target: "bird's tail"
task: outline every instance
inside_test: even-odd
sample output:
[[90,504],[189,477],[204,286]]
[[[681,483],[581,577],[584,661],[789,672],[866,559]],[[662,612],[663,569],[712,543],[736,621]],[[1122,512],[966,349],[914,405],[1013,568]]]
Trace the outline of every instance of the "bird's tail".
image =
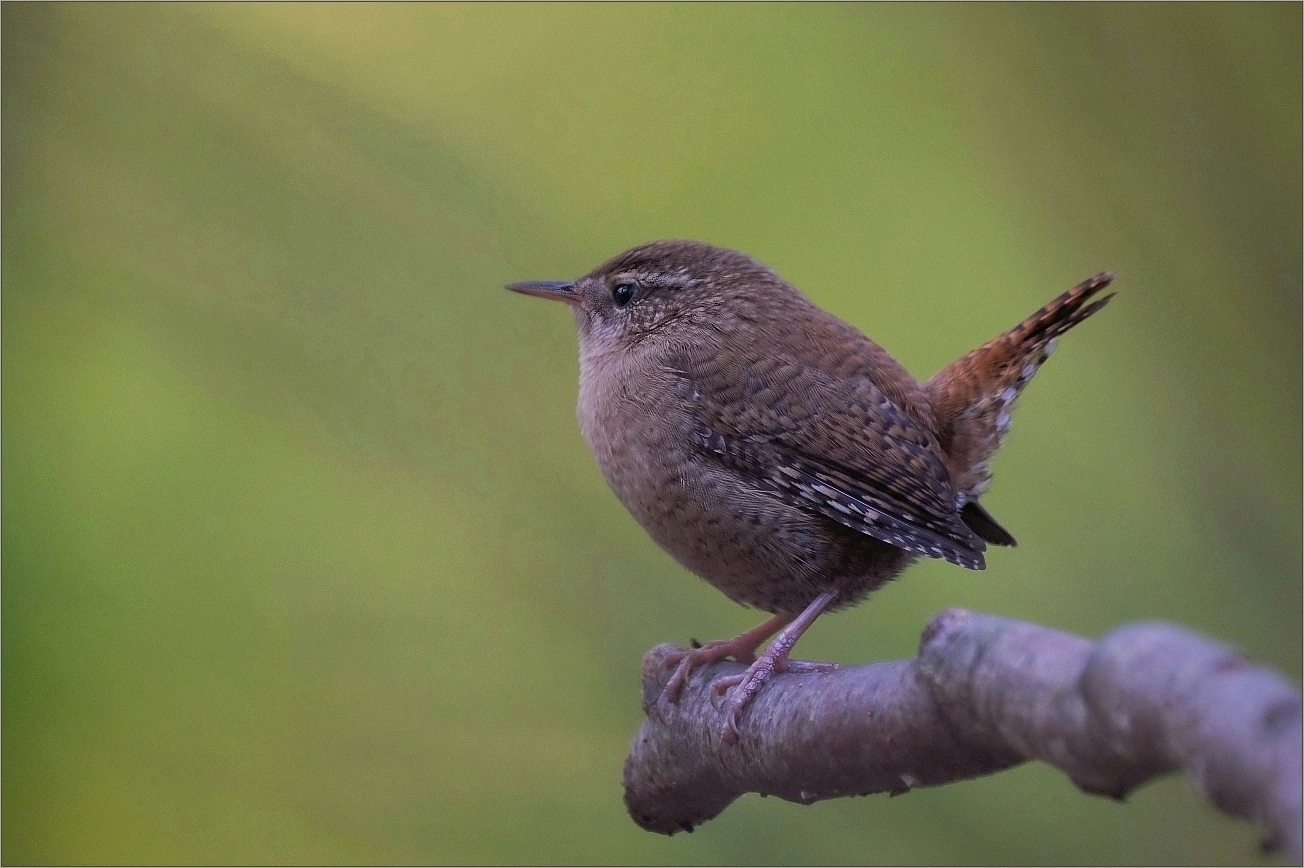
[[[972,503],[982,494],[990,478],[989,461],[1008,433],[1012,409],[1018,395],[1054,349],[1057,338],[1101,309],[1114,295],[1096,296],[1113,280],[1113,273],[1103,272],[1078,285],[1053,300],[1012,329],[971,352],[939,371],[926,385],[938,424],[941,445],[947,456],[957,490]],[[966,522],[988,542],[1011,545],[1014,539],[974,503],[974,520],[980,525],[993,524],[986,534],[971,522]]]

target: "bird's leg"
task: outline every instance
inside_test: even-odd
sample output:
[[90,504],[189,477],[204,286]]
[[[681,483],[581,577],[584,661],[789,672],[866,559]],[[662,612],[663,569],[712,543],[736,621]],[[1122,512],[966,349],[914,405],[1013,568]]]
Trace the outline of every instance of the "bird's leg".
[[793,614],[781,613],[761,624],[731,639],[712,641],[690,651],[681,652],[681,656],[669,658],[669,662],[677,662],[677,668],[663,690],[662,700],[672,703],[676,702],[681,691],[692,671],[701,666],[731,657],[740,663],[749,664],[756,660],[755,652],[764,641],[795,619]]
[[713,692],[721,693],[736,685],[728,705],[722,732],[722,741],[727,744],[738,738],[738,718],[745,706],[762,688],[776,672],[819,672],[837,668],[835,664],[814,663],[789,660],[789,654],[803,633],[833,601],[838,595],[837,591],[830,590],[822,593],[798,616],[790,621],[765,652],[740,675],[717,680],[712,686]]

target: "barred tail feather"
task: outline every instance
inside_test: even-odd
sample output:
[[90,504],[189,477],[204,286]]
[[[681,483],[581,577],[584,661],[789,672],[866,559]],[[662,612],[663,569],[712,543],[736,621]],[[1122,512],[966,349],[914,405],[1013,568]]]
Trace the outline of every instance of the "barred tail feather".
[[926,385],[938,424],[940,445],[946,454],[956,488],[967,502],[981,496],[990,478],[989,461],[1008,433],[1015,400],[1043,362],[1053,353],[1058,337],[1096,313],[1112,299],[1114,294],[1098,295],[1115,277],[1112,272],[1102,272],[1055,298],[1018,325],[939,371]]

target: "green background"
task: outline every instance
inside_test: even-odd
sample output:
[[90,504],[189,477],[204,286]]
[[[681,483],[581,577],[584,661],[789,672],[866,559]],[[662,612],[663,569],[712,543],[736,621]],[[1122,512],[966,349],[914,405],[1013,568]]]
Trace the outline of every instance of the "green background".
[[1168,619],[1228,642],[1299,683],[1301,663],[1301,9],[1298,4],[1045,6],[638,5],[324,6],[3,5],[3,858],[4,862],[735,862],[1242,862],[1259,860],[1256,829],[1218,814],[1177,777],[1150,784],[1122,804],[1079,794],[1063,775],[1037,763],[963,785],[805,807],[748,796],[694,834],[667,839],[636,829],[621,805],[621,761],[639,721],[639,656],[658,641],[722,638],[759,621],[660,553],[607,490],[575,426],[575,330],[566,309],[501,291],[508,280],[573,277],[628,246],[657,237],[693,237],[746,250],[878,340],[922,378],[1099,269],[1119,270],[1116,302],[1066,340],[1026,394],[985,504],[1022,542],[976,574],[928,561],[853,611],[820,620],[798,656],[853,663],[910,656],[929,616],[954,604],[1096,636],[1130,620]]

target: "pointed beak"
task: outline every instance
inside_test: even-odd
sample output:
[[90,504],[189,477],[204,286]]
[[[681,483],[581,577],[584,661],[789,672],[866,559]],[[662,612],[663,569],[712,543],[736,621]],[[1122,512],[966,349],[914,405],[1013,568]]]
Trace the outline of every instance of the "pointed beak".
[[543,298],[563,301],[573,306],[580,304],[580,297],[573,282],[528,281],[510,284],[504,288],[512,291]]

